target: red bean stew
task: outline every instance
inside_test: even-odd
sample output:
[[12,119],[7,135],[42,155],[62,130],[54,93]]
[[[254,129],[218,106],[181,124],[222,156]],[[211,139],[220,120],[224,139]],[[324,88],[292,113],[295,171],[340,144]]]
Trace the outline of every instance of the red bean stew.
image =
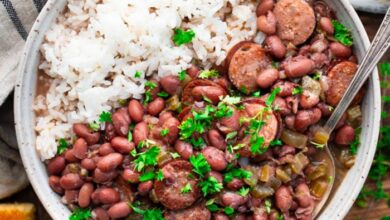
[[[348,42],[339,39],[335,33],[338,24],[331,9],[320,0],[310,4],[303,0],[262,0],[257,9],[258,29],[267,35],[263,45],[250,41],[241,42],[231,49],[223,66],[216,67],[212,70],[200,70],[195,65],[178,75],[168,75],[158,80],[152,79],[145,84],[146,92],[143,100],[120,100],[121,108],[101,113],[101,124],[73,124],[73,131],[77,138],[65,151],[47,162],[50,186],[74,212],[73,219],[188,219],[192,220],[213,219],[219,220],[232,219],[263,220],[270,219],[311,219],[316,202],[322,197],[332,177],[327,175],[328,164],[315,156],[321,153],[321,146],[313,142],[313,133],[330,114],[342,97],[357,68],[357,61]],[[354,162],[354,152],[347,147],[355,140],[355,129],[360,125],[361,115],[359,104],[363,96],[362,92],[357,97],[331,137],[331,142],[341,150],[340,164],[348,169]]]

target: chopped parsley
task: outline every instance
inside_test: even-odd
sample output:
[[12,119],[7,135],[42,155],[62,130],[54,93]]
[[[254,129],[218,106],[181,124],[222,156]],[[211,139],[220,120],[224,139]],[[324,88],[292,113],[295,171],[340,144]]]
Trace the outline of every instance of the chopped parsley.
[[156,146],[152,146],[154,147],[150,148],[144,152],[138,154],[138,156],[134,161],[136,165],[135,167],[138,172],[142,171],[144,167],[149,166],[153,166],[157,165],[157,157],[160,151],[160,149]]
[[153,89],[157,88],[157,84],[151,81],[146,81],[145,84],[145,89],[146,87],[145,94],[144,104],[147,104],[152,101],[152,93]]
[[169,97],[169,94],[163,91],[164,92],[161,92],[157,93],[157,96],[160,97],[165,98]]
[[233,111],[232,107],[228,106],[224,103],[223,102],[219,102],[218,107],[218,108],[215,113],[215,117],[218,119],[225,117],[225,118],[229,118],[233,115]]
[[91,130],[96,132],[97,131],[100,129],[100,124],[95,122],[92,123],[91,124],[90,122],[89,127]]
[[185,70],[183,70],[179,72],[178,75],[179,80],[182,81],[185,79],[187,74]]
[[312,77],[312,79],[317,80],[317,81],[320,80],[320,79],[322,75],[322,73],[318,71],[314,73]]
[[190,30],[185,30],[178,28],[174,30],[175,34],[174,33],[173,39],[172,39],[176,46],[180,46],[184,44],[191,43],[194,37],[195,37],[195,33],[193,30],[189,29]]
[[207,173],[211,171],[211,167],[210,166],[203,155],[202,154],[198,154],[197,156],[192,155],[189,159],[189,160],[193,167],[193,171],[199,175],[200,177],[204,177]]
[[224,209],[224,213],[229,216],[230,216],[234,214],[234,209],[233,208],[228,206],[229,207],[225,207]]
[[271,148],[273,146],[281,146],[283,144],[281,140],[279,139],[277,139],[270,142],[270,144]]
[[190,184],[188,183],[181,189],[181,193],[185,193],[183,194],[188,193],[192,191],[192,188]]
[[157,208],[150,209],[144,210],[141,209],[137,207],[130,204],[130,205],[134,212],[143,216],[143,220],[164,220],[164,218],[161,210]]
[[201,192],[202,190],[203,194],[205,197],[210,194],[214,194],[220,192],[223,188],[223,187],[222,183],[219,183],[217,179],[215,177],[211,176],[209,176],[209,177],[199,183],[200,188],[201,186]]
[[268,107],[271,107],[273,102],[274,102],[275,99],[277,94],[282,90],[280,89],[282,88],[278,87],[274,89],[273,89],[271,93],[268,97],[265,102]]
[[164,176],[162,170],[160,170],[157,172],[156,173],[155,179],[158,181],[162,181],[164,178]]
[[203,111],[192,111],[192,113],[194,117],[193,118],[191,117],[182,122],[180,126],[179,125],[181,139],[183,140],[191,138],[194,133],[198,133],[201,134],[205,132],[205,128],[209,127],[213,118],[212,113],[213,113],[217,110],[215,108],[209,105],[207,105]]
[[267,199],[266,201],[265,199],[265,208],[267,213],[269,214],[271,212],[271,208],[272,206],[271,201]]
[[99,122],[101,123],[110,122],[108,123],[112,122],[112,117],[110,112],[103,111],[99,116]]
[[165,137],[167,134],[168,136],[169,130],[168,128],[165,128],[161,130],[160,133],[161,137]]
[[298,86],[294,88],[292,92],[292,95],[302,94],[303,92],[303,88],[300,86]]
[[390,76],[390,63],[388,62],[384,62],[380,64],[380,71],[382,76]]
[[233,168],[228,171],[228,172],[224,174],[224,181],[227,183],[231,182],[233,179],[234,178],[243,179],[247,179],[251,178],[252,174],[250,171],[247,171],[241,168]]
[[336,20],[332,20],[332,23],[334,27],[334,38],[342,44],[349,47],[350,45],[351,47],[353,43],[353,39],[350,30],[349,30],[341,23]]
[[72,213],[70,217],[69,216],[69,220],[86,220],[92,218],[92,214],[90,209],[88,209],[76,208]]
[[173,152],[169,154],[171,155],[173,159],[179,158],[180,156],[181,155],[176,152]]
[[250,189],[248,188],[243,187],[238,190],[238,194],[244,197],[249,193]]
[[237,135],[238,134],[237,131],[233,131],[233,132],[228,133],[226,136],[225,140],[227,140],[235,138]]
[[131,142],[133,139],[132,131],[129,130],[127,137],[128,142]]
[[205,70],[201,72],[198,77],[202,79],[206,79],[219,77],[219,72],[216,70]]
[[57,154],[60,155],[64,153],[67,149],[68,148],[68,144],[65,139],[61,138],[58,143],[57,150]]
[[143,74],[139,71],[136,71],[134,75],[135,78],[140,78],[142,75]]
[[350,145],[350,146],[349,150],[352,155],[356,155],[357,153],[358,147],[360,144],[360,139],[361,127],[360,127],[356,129],[355,130],[355,137],[353,141]]
[[215,204],[215,200],[213,199],[211,199],[206,202],[206,206],[211,212],[215,212],[219,211],[219,208],[217,204]]
[[257,91],[253,93],[252,96],[255,97],[260,97],[261,95],[261,91]]
[[150,172],[146,172],[142,174],[141,174],[139,178],[140,182],[146,182],[154,179],[156,175],[154,174],[156,173],[152,172],[148,171]]

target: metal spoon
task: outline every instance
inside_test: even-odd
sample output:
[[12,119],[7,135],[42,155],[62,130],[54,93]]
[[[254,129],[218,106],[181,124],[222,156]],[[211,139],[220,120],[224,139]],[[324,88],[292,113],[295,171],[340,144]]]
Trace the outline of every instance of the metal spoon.
[[[390,8],[389,8],[381,25],[369,49],[363,59],[357,71],[348,88],[339,103],[330,117],[323,127],[316,132],[315,137],[315,141],[319,144],[324,145],[327,163],[331,165],[328,169],[329,174],[334,177],[335,175],[335,165],[333,155],[327,143],[330,135],[358,92],[361,88],[384,54],[390,46]],[[318,215],[327,201],[332,189],[334,180],[329,182],[327,190],[321,200],[317,205],[313,213],[313,218]]]

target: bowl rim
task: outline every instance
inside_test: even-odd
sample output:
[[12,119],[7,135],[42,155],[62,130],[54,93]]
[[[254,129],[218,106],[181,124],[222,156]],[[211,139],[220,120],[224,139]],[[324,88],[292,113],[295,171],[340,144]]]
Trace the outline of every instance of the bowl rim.
[[[52,192],[46,181],[43,183],[41,178],[45,179],[45,175],[36,176],[42,168],[43,163],[40,159],[36,160],[31,158],[31,154],[36,154],[35,145],[28,136],[34,128],[30,127],[30,123],[33,118],[33,113],[23,110],[26,103],[30,105],[35,96],[35,91],[31,91],[31,86],[26,85],[25,78],[26,74],[31,74],[32,70],[28,68],[31,64],[30,57],[34,55],[37,51],[32,49],[35,41],[37,41],[41,31],[47,23],[51,24],[54,18],[49,19],[47,15],[55,13],[56,15],[62,11],[60,5],[65,5],[66,1],[48,0],[46,4],[37,18],[33,26],[26,42],[20,64],[16,83],[14,100],[15,122],[18,144],[20,147],[20,152],[27,175],[35,192],[45,208],[53,219],[68,219],[70,212],[60,201],[60,197]],[[380,118],[380,90],[378,72],[376,68],[369,79],[373,87],[372,89],[374,94],[373,101],[375,105],[374,114],[370,120],[374,125],[371,132],[372,136],[370,140],[370,145],[372,148],[365,156],[363,163],[363,168],[360,172],[361,178],[351,186],[351,191],[348,193],[352,199],[343,201],[343,209],[338,213],[334,214],[332,219],[342,219],[347,213],[353,204],[354,200],[357,196],[362,188],[372,163],[375,152],[377,142],[377,138],[379,134]],[[326,0],[329,1],[338,1],[356,26],[363,44],[364,50],[367,50],[370,43],[366,32],[356,12],[348,0]],[[318,219],[330,219],[325,217],[320,213]],[[32,72],[36,75],[36,70]],[[47,180],[46,171],[44,171]]]

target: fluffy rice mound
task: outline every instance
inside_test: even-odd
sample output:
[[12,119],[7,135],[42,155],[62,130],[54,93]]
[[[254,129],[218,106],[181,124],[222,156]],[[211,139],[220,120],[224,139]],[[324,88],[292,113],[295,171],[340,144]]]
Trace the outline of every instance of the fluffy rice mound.
[[[71,124],[78,122],[92,122],[98,119],[99,114],[103,111],[108,111],[118,106],[118,100],[127,99],[131,97],[140,98],[144,92],[145,77],[154,75],[158,78],[168,74],[175,74],[188,68],[190,64],[194,61],[203,68],[208,69],[213,64],[221,64],[225,58],[229,49],[239,41],[253,39],[256,33],[256,22],[255,13],[256,1],[243,0],[84,0],[68,0],[67,9],[58,17],[56,22],[47,33],[44,42],[41,47],[42,62],[39,68],[52,78],[48,91],[43,95],[38,95],[33,109],[38,112],[35,127],[37,133],[36,146],[42,160],[48,159],[56,155],[58,139],[63,138],[71,139]],[[191,43],[177,47],[172,40],[175,28],[191,29],[197,34]],[[134,77],[136,71],[140,71],[143,75],[139,78]]]

